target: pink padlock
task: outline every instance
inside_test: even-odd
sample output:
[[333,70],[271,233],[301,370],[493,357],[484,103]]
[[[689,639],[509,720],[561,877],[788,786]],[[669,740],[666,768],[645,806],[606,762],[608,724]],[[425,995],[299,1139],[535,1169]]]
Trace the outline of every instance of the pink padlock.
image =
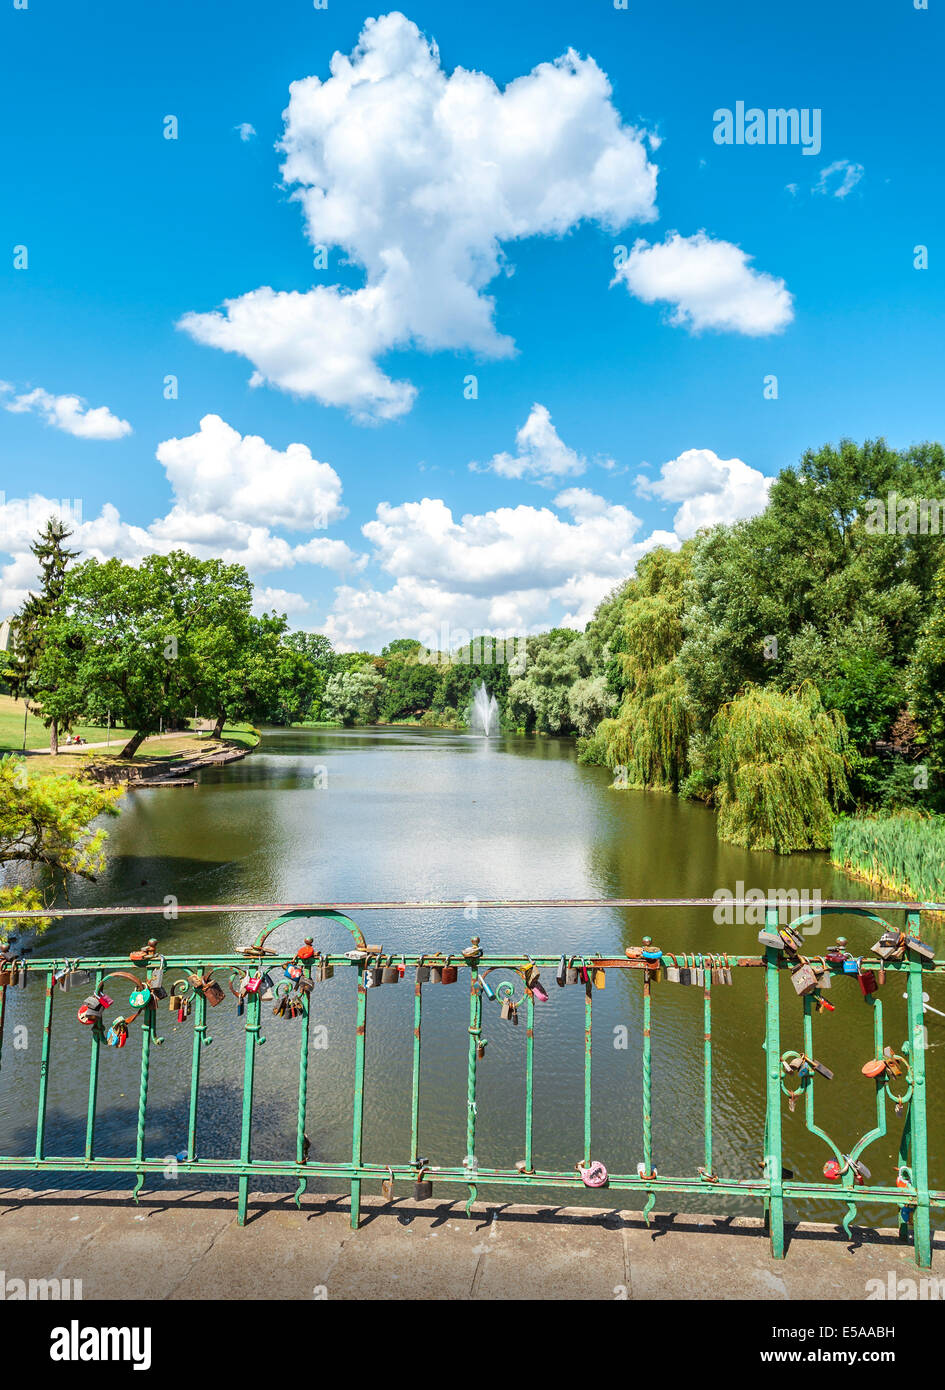
[[580,1162],[576,1165],[584,1185],[590,1188],[597,1188],[605,1186],[608,1181],[608,1173],[606,1167],[599,1161],[593,1160],[588,1163]]
[[536,983],[532,988],[533,997],[540,1002],[547,1002],[549,997],[541,985]]
[[262,984],[262,976],[249,976],[245,981],[244,987],[245,993],[254,994],[258,992]]

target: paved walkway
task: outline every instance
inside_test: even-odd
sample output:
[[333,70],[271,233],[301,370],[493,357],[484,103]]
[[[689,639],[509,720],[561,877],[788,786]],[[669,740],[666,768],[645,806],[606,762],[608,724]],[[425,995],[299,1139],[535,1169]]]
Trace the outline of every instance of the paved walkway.
[[83,1299],[458,1299],[489,1300],[540,1299],[866,1300],[869,1279],[895,1289],[897,1281],[945,1275],[945,1232],[936,1234],[933,1271],[919,1271],[895,1231],[859,1231],[853,1243],[832,1227],[805,1223],[793,1228],[786,1259],[774,1262],[759,1219],[655,1215],[649,1230],[638,1212],[477,1204],[468,1218],[460,1202],[364,1199],[361,1230],[349,1230],[348,1197],[304,1196],[300,1212],[288,1197],[257,1196],[246,1228],[237,1227],[233,1195],[182,1192],[169,1201],[144,1192],[137,1208],[125,1193],[7,1191],[0,1194],[0,1268],[7,1278],[81,1279]]

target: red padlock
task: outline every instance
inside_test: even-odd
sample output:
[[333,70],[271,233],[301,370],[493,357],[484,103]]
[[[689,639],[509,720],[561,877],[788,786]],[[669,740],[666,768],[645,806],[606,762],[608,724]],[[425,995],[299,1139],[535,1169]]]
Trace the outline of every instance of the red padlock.
[[831,1181],[839,1180],[841,1173],[840,1164],[835,1160],[829,1160],[824,1164],[823,1173],[825,1178]]

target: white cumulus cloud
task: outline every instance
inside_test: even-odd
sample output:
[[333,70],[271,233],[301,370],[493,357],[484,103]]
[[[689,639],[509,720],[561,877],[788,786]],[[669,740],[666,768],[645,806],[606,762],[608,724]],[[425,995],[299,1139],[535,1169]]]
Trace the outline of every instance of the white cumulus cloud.
[[[104,503],[98,516],[85,520],[80,509],[63,514],[61,501],[37,495],[0,502],[0,551],[11,558],[0,570],[0,618],[17,610],[40,576],[28,547],[49,515],[62,515],[75,534],[71,545],[84,558],[106,559],[113,555],[135,564],[149,554],[184,549],[200,557],[245,565],[251,575],[308,565],[354,574],[367,562],[342,540],[318,534],[292,542],[278,531],[312,533],[347,515],[341,503],[341,481],[332,466],[314,459],[306,445],[295,443],[280,452],[258,436],[243,436],[216,415],[207,415],[194,435],[162,442],[156,450],[174,494],[169,510],[145,527],[126,523],[112,503]],[[299,596],[275,589],[264,592],[285,597],[263,605],[297,612]]]
[[13,413],[37,413],[52,427],[78,438],[101,441],[118,439],[132,433],[132,425],[127,421],[119,418],[104,406],[90,408],[80,396],[69,394],[55,395],[39,387],[17,395],[13,394],[14,388],[10,383],[2,382],[0,386],[0,393],[11,398],[2,401],[6,410]]
[[690,449],[664,464],[657,479],[638,476],[636,484],[638,494],[658,498],[667,503],[681,503],[673,518],[674,533],[682,540],[692,537],[700,528],[744,519],[760,512],[766,506],[772,479],[737,458],[721,459],[710,449]]
[[415,634],[422,639],[447,627],[458,633],[484,631],[506,634],[534,631],[553,622],[583,627],[603,595],[632,573],[639,556],[660,543],[678,547],[678,538],[670,531],[658,531],[638,540],[641,522],[628,507],[608,502],[586,489],[572,487],[555,496],[553,506],[501,508],[456,519],[443,500],[428,498],[395,506],[383,502],[362,530],[373,546],[373,560],[395,580],[391,588],[340,586],[324,630],[349,649],[380,643],[396,635]]
[[245,143],[254,137],[257,132],[251,123],[247,122],[242,122],[233,128],[239,133],[240,140]]
[[623,281],[631,293],[646,303],[665,302],[672,306],[670,322],[697,332],[706,329],[736,332],[751,336],[763,336],[781,331],[793,319],[793,299],[783,280],[751,268],[751,257],[731,242],[713,240],[703,231],[687,238],[674,231],[662,243],[652,244],[638,239],[624,263],[616,269],[615,281]]
[[503,244],[534,236],[560,236],[587,219],[611,229],[654,218],[657,169],[648,159],[645,134],[623,124],[611,100],[610,82],[594,60],[570,51],[499,88],[488,75],[459,68],[445,72],[436,47],[403,15],[396,12],[367,21],[353,54],[334,53],[326,80],[312,75],[291,84],[282,143],[284,180],[301,204],[311,244],[341,246],[348,261],[364,270],[363,287],[321,286],[298,292],[262,287],[224,304],[223,311],[185,314],[180,325],[200,342],[246,356],[253,364],[252,384],[268,383],[372,419],[391,419],[409,410],[416,394],[411,382],[388,378],[377,360],[394,348],[469,350],[494,358],[511,355],[515,344],[494,329],[494,300],[483,291],[503,268]]
[[581,475],[587,469],[587,460],[563,443],[553,424],[548,409],[537,402],[516,435],[517,452],[513,455],[507,452],[498,453],[485,465],[470,463],[472,471],[491,471],[502,477],[513,479],[523,479],[549,485],[559,483],[564,477]]

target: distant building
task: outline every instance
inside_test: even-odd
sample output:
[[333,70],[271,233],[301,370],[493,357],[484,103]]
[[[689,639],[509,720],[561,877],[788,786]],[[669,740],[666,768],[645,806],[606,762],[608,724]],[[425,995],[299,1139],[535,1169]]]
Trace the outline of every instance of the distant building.
[[12,625],[12,619],[5,619],[0,622],[0,651],[6,652],[12,649],[11,629]]

